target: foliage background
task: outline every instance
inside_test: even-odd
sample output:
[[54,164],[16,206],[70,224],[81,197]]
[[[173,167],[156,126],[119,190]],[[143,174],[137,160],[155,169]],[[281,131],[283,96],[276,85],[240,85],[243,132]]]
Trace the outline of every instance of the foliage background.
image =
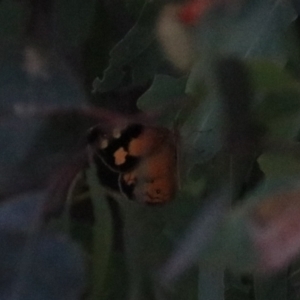
[[[213,2],[212,6],[206,8],[193,25],[183,24],[175,38],[179,46],[187,41],[191,55],[188,69],[181,70],[170,53],[169,44],[159,36],[159,21],[171,1],[119,0],[67,0],[63,1],[15,0],[0,0],[0,96],[0,139],[1,143],[0,168],[0,232],[1,238],[0,299],[215,299],[299,299],[300,210],[299,205],[299,147],[298,140],[300,111],[299,62],[299,1],[250,0]],[[180,132],[179,154],[179,168],[181,176],[181,189],[172,203],[159,207],[150,207],[121,198],[109,199],[98,182],[94,165],[87,166],[85,133],[93,125],[129,118],[134,120],[140,110],[157,125],[176,129]],[[176,1],[176,7],[184,7],[191,2]]]

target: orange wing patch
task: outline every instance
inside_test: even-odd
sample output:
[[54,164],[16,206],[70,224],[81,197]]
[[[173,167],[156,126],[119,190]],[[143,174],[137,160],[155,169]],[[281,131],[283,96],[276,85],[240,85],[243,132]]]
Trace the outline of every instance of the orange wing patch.
[[101,158],[97,163],[100,182],[106,182],[107,187],[108,175],[105,177],[104,173],[107,172],[113,180],[118,180],[118,184],[114,183],[111,185],[115,191],[118,190],[121,194],[125,195],[130,199],[145,203],[165,203],[171,201],[175,196],[178,187],[176,151],[177,147],[174,134],[166,128],[154,127],[148,127],[138,124],[133,124],[120,131],[113,130],[113,132],[105,134],[105,138],[98,136],[95,145],[105,145],[106,147],[96,147],[96,157]]
[[126,156],[128,155],[128,152],[124,150],[124,148],[123,147],[119,148],[114,154],[115,162],[116,165],[120,165],[124,164],[126,160]]
[[135,183],[134,196],[142,202],[153,203],[162,203],[170,201],[175,195],[177,188],[177,169],[176,148],[173,139],[170,135],[170,132],[167,136],[165,131],[163,135],[159,132],[160,137],[164,136],[165,140],[159,139],[160,143],[156,144],[156,147],[152,149],[148,156],[145,156],[136,169],[123,175],[123,179],[127,184],[131,184],[133,177]]
[[155,149],[160,148],[161,144],[165,141],[164,140],[170,133],[168,130],[163,128],[145,127],[143,131],[138,137],[131,140],[129,144],[128,151],[130,155],[143,157],[147,156],[152,153]]

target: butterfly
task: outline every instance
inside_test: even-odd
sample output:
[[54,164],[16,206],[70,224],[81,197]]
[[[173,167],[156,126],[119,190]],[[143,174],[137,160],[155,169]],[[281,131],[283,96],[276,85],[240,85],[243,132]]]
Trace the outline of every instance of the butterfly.
[[169,129],[160,127],[148,126],[136,123],[132,123],[125,126],[116,127],[112,127],[104,129],[99,125],[92,128],[88,134],[88,141],[92,154],[92,158],[96,165],[98,178],[101,185],[111,192],[120,194],[129,199],[148,204],[158,204],[170,202],[174,197],[178,188],[177,163],[177,145],[175,136]]

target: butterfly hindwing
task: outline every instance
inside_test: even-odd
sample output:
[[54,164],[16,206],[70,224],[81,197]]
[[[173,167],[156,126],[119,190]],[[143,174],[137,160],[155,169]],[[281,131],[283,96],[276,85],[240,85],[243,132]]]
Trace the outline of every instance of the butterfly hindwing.
[[124,195],[129,199],[145,203],[162,203],[169,202],[174,196],[177,189],[177,180],[176,145],[174,136],[168,129],[158,127],[146,126],[139,124],[131,124],[122,129],[114,128],[112,130],[104,132],[97,127],[93,128],[90,132],[88,138],[89,144],[93,146],[94,152],[93,156],[98,170],[98,175],[100,183],[105,187],[113,191]]

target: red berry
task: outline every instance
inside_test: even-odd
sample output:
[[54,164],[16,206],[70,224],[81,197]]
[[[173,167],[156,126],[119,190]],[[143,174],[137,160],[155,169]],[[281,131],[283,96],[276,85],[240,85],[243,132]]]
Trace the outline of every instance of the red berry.
[[195,25],[199,19],[203,16],[204,13],[210,9],[214,5],[216,1],[214,0],[192,0],[187,3],[187,4],[183,5],[179,12],[178,16],[180,21],[185,24],[188,25]]

